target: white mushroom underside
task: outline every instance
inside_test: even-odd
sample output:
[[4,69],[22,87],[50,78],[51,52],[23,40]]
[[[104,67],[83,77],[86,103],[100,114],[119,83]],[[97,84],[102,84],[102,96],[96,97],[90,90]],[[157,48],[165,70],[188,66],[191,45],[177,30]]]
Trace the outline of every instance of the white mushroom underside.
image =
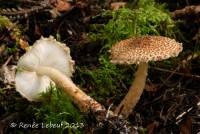
[[31,101],[36,100],[41,96],[39,95],[43,92],[46,92],[50,84],[50,83],[54,84],[54,82],[50,80],[47,76],[39,76],[34,72],[22,71],[24,72],[17,72],[16,75],[16,80],[15,78],[16,84],[16,90],[20,92],[24,97]]
[[32,48],[25,54],[19,59],[18,65],[18,69],[15,80],[16,82],[16,90],[22,94],[22,96],[23,96],[29,100],[33,101],[37,101],[40,96],[39,94],[48,91],[45,89],[47,89],[52,81],[47,76],[43,75],[43,76],[39,75],[36,73],[36,69],[40,67],[48,67],[56,69],[60,71],[61,73],[70,78],[71,77],[74,70],[73,69],[74,62],[71,57],[70,54],[70,49],[63,44],[57,41],[51,36],[48,38],[42,38],[34,43]]
[[57,69],[69,77],[73,76],[72,75],[73,69],[73,62],[70,55],[70,51],[69,48],[64,46],[65,45],[58,42],[51,37],[49,38],[43,38],[35,42],[32,49],[27,53],[23,56],[21,57],[18,63],[18,67],[26,70],[29,69],[30,71],[35,69],[40,66],[44,66],[51,67]]

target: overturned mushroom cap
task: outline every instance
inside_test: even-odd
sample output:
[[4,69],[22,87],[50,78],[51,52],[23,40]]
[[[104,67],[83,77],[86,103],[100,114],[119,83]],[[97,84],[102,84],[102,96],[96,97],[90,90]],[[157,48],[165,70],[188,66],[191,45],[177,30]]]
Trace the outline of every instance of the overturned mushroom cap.
[[42,67],[42,66],[46,67],[50,67],[58,70],[64,74],[69,77],[71,77],[74,70],[73,69],[74,62],[71,57],[70,54],[70,49],[63,44],[57,41],[51,36],[48,38],[43,38],[43,37],[35,42],[30,50],[19,59],[17,67],[18,67],[18,71],[17,71],[15,80],[16,82],[16,90],[22,94],[23,96],[29,100],[37,100],[38,96],[39,93],[47,91],[46,90],[52,81],[46,76],[42,76],[37,74],[35,71],[38,67]]
[[142,37],[137,37],[124,40],[119,42],[112,47],[110,51],[111,53],[111,57],[110,55],[111,61],[112,63],[119,64],[138,64],[142,62],[146,62],[146,63],[150,61],[158,61],[172,57],[176,57],[182,50],[182,44],[177,42],[173,39],[167,38],[169,37],[155,36],[140,36]]

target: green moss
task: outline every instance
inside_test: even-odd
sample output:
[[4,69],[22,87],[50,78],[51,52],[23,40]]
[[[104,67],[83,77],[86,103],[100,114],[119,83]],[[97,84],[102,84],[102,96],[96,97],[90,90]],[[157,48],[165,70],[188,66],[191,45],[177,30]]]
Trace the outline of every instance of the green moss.
[[3,16],[0,15],[0,31],[4,30],[2,29],[4,28],[12,26],[12,23],[7,17]]
[[16,27],[16,25],[11,22],[7,17],[3,16],[0,15],[0,32],[2,32],[2,30],[6,28],[7,29],[12,30],[10,34],[14,34],[14,36],[19,37],[21,35],[21,31]]
[[[36,118],[37,121],[38,119],[38,122],[42,122],[45,124],[51,124],[49,123],[58,124],[62,124],[64,125],[60,128],[55,129],[49,128],[48,131],[50,133],[61,133],[65,132],[72,133],[80,133],[80,131],[84,124],[84,119],[82,115],[79,111],[72,103],[70,98],[64,93],[63,93],[61,89],[58,89],[54,87],[50,87],[50,88],[49,92],[42,95],[43,97],[42,96],[43,99],[41,104],[40,107],[33,107]],[[76,129],[74,125],[78,125]],[[68,127],[71,125],[72,128]]]
[[[6,111],[9,113],[13,113],[17,112],[18,116],[11,121],[14,122],[18,124],[22,123],[27,124],[34,124],[32,123],[38,124],[38,128],[32,128],[27,131],[26,129],[17,127],[13,128],[8,127],[8,132],[10,131],[24,134],[25,133],[42,133],[59,134],[64,133],[77,134],[81,133],[82,130],[85,125],[85,118],[83,114],[79,112],[79,108],[78,110],[72,103],[71,100],[62,90],[52,86],[49,88],[49,92],[45,93],[42,94],[42,100],[39,102],[30,102],[23,98],[17,93],[13,90],[8,91],[10,90],[0,88],[0,112]],[[49,124],[55,124],[62,125],[62,126],[55,128],[48,126]]]
[[21,36],[21,32],[19,28],[18,28],[16,24],[12,23],[7,17],[3,16],[0,15],[0,34],[2,34],[3,35],[5,31],[3,30],[7,30],[11,38],[11,39],[15,39],[14,45],[11,47],[6,47],[6,51],[8,51],[8,54],[12,54],[18,50],[17,48],[19,44],[19,41]]
[[[78,68],[78,70],[77,70],[81,76],[79,76],[85,79],[85,80],[82,84],[82,86],[86,86],[88,85],[90,86],[86,88],[88,89],[92,89],[92,92],[89,94],[99,101],[103,102],[107,100],[108,98],[111,99],[111,98],[116,96],[116,95],[120,96],[121,94],[121,90],[118,88],[124,87],[121,89],[126,90],[127,90],[127,88],[122,86],[125,85],[130,84],[132,79],[126,79],[132,77],[133,77],[133,68],[131,67],[117,67],[117,66],[110,63],[108,57],[103,55],[101,55],[99,59],[100,65],[98,68],[89,69],[86,67]],[[126,72],[131,72],[131,73],[127,75],[122,75]]]
[[124,8],[114,11],[106,10],[99,15],[106,18],[111,15],[111,19],[105,24],[91,24],[91,31],[89,34],[91,43],[95,45],[96,44],[101,44],[102,48],[98,55],[99,55],[99,67],[91,69],[85,69],[85,67],[81,67],[79,70],[81,74],[81,77],[89,79],[87,84],[91,86],[92,85],[93,90],[92,95],[96,96],[96,98],[103,98],[99,100],[105,100],[107,95],[108,98],[115,95],[117,96],[112,99],[117,100],[121,99],[119,95],[124,95],[122,94],[128,91],[127,87],[130,86],[131,82],[133,78],[134,70],[134,66],[130,67],[112,65],[109,61],[109,55],[108,51],[112,45],[119,41],[133,36],[146,35],[162,35],[166,36],[175,37],[176,32],[178,32],[176,27],[168,12],[164,9],[164,5],[160,5],[156,3],[152,0],[148,1],[144,0],[140,0],[137,9]]
[[101,41],[103,48],[110,48],[114,43],[118,41],[132,36],[145,35],[160,35],[171,36],[175,37],[175,32],[176,28],[172,19],[171,18],[169,13],[165,10],[163,5],[159,5],[157,4],[153,1],[146,1],[141,0],[139,3],[139,7],[136,9],[123,8],[116,11],[110,11],[110,10],[102,12],[101,16],[105,17],[108,16],[112,16],[112,19],[106,24],[99,27],[98,23],[91,26],[93,30],[90,34],[91,41],[93,42],[97,41]]

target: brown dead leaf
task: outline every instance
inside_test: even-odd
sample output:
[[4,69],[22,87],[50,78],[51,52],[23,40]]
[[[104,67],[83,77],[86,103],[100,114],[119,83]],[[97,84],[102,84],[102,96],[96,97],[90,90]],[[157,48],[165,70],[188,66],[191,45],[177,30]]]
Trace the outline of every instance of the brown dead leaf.
[[188,116],[186,120],[180,125],[180,134],[191,134],[192,122],[192,118]]
[[1,76],[0,77],[0,81],[1,81],[5,84],[13,84],[15,82],[15,78],[16,66],[14,65],[10,66],[3,66],[0,68],[0,72]]
[[3,53],[6,48],[6,45],[4,44],[0,46],[0,55]]
[[25,40],[21,38],[20,39],[19,41],[20,47],[21,48],[24,50],[25,50],[29,47],[29,43]]
[[147,125],[147,128],[148,134],[154,134],[154,130],[159,126],[159,122],[154,121],[154,122],[151,123]]
[[2,82],[6,85],[10,84],[10,85],[14,84],[15,80],[15,77],[16,67],[17,69],[16,65],[9,65],[8,67],[8,63],[11,61],[12,57],[11,55],[7,60],[0,68],[0,82]]
[[155,92],[159,90],[160,88],[159,89],[160,85],[161,84],[157,84],[147,83],[145,85],[145,91],[150,92]]
[[[34,34],[37,38],[38,37],[42,36],[41,30],[39,24],[38,26],[37,22],[34,27]],[[36,20],[34,21],[36,22]]]
[[111,5],[111,9],[113,10],[117,10],[122,7],[123,7],[128,3],[124,2],[112,2]]
[[62,0],[57,0],[54,4],[54,5],[59,12],[67,11],[71,10],[73,6],[72,7],[72,3]]
[[183,68],[187,68],[187,65],[190,63],[188,62],[192,62],[190,61],[198,58],[199,56],[200,58],[200,54],[196,53],[192,53],[194,54],[190,54],[189,57],[188,55],[186,59],[182,60],[182,64]]

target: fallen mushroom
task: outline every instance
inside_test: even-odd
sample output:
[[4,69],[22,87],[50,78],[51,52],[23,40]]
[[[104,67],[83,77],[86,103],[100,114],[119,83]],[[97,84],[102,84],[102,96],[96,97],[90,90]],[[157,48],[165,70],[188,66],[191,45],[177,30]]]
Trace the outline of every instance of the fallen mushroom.
[[132,38],[121,41],[112,47],[110,51],[111,53],[111,63],[118,64],[138,64],[138,68],[135,74],[135,78],[127,94],[116,109],[115,109],[114,113],[118,115],[120,114],[125,118],[127,118],[139,100],[141,95],[142,95],[147,75],[148,67],[148,62],[151,61],[159,61],[172,57],[176,57],[182,50],[182,44],[177,42],[173,39],[167,38],[169,37],[155,36],[142,36],[140,37]]
[[50,84],[52,82],[63,88],[66,93],[71,97],[73,102],[78,106],[81,111],[86,112],[90,110],[94,112],[101,110],[105,111],[104,107],[86,94],[74,84],[70,78],[74,70],[73,69],[74,62],[70,55],[70,49],[63,44],[57,41],[51,36],[48,38],[42,38],[34,43],[33,47],[25,54],[20,58],[17,66],[18,68],[15,81],[16,83],[16,89],[20,94],[26,98],[31,101],[38,101],[40,97],[40,93],[46,91]]

